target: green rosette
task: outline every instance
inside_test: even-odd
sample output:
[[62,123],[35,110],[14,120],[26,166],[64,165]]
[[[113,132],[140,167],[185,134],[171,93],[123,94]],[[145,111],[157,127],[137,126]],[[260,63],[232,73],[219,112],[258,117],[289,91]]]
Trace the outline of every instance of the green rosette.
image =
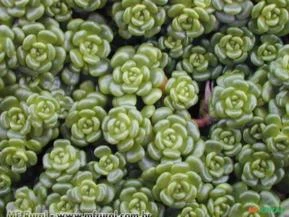
[[31,23],[33,22],[23,22],[18,24],[13,27],[16,37],[16,44],[18,45],[17,52],[17,57],[19,65],[18,70],[21,72],[31,76],[36,76],[43,73],[51,72],[54,76],[61,71],[63,67],[66,56],[65,48],[63,47],[64,43],[64,34],[59,25],[59,23],[52,19],[47,18],[41,22]]
[[249,23],[249,26],[250,30],[256,34],[263,34],[265,33],[274,34],[278,36],[283,36],[287,34],[288,34],[289,21],[289,17],[288,6],[289,5],[288,1],[278,0],[261,0],[256,3],[253,8],[251,14],[251,19]]
[[280,109],[282,115],[283,115],[287,118],[289,118],[289,91],[287,90],[280,90],[280,91],[276,96],[275,100],[276,104]]
[[[78,172],[79,169],[85,166],[86,162],[86,156],[84,152],[77,149],[72,146],[69,140],[59,139],[54,141],[52,150],[44,155],[43,160],[43,166],[45,171],[40,177],[40,181],[43,185],[47,187],[51,187],[55,182],[61,182],[67,180],[71,180],[74,174]],[[69,182],[71,181],[67,181],[67,183]]]
[[258,190],[269,190],[283,178],[284,174],[283,163],[280,159],[276,159],[268,150],[265,144],[261,143],[256,143],[252,145],[245,145],[242,149],[238,156],[237,161],[235,165],[235,171],[237,176],[242,179],[243,182],[252,188]]
[[161,28],[165,21],[166,17],[166,12],[164,8],[168,1],[169,0],[123,0],[114,3],[112,9],[112,15],[114,20],[118,27],[118,31],[121,36],[126,39],[130,38],[133,36],[143,36],[148,38],[153,36],[160,32]]
[[243,75],[239,74],[234,74],[220,77],[217,81],[217,85],[214,89],[212,97],[210,101],[210,113],[213,117],[226,120],[229,127],[241,127],[252,120],[253,116],[253,112],[257,105],[257,99],[260,95],[260,91],[256,85],[253,82],[245,80]]
[[46,204],[45,204],[48,208],[49,212],[54,214],[61,213],[78,213],[79,211],[79,205],[76,203],[70,200],[68,196],[66,195],[61,195],[57,193],[51,193],[51,194],[47,196]]
[[69,58],[71,62],[72,71],[79,72],[81,71],[82,73],[97,77],[109,71],[109,62],[107,58],[110,53],[111,49],[110,44],[113,39],[113,33],[108,25],[106,25],[103,19],[99,16],[95,16],[88,19],[89,20],[77,19],[71,19],[67,26],[67,30],[65,34],[65,48],[69,54]]
[[127,173],[126,166],[126,161],[124,155],[118,152],[115,153],[114,154],[109,146],[101,145],[103,146],[99,146],[94,150],[94,154],[97,159],[97,161],[93,161],[89,163],[90,170],[96,178],[105,177],[108,182],[114,184],[119,182],[124,178]]
[[144,213],[148,213],[153,217],[162,217],[163,215],[164,207],[156,202],[155,201],[151,189],[144,186],[144,185],[141,181],[134,179],[130,179],[124,182],[121,192],[120,190],[119,198],[115,201],[114,200],[114,205],[115,209],[119,211],[121,213],[129,213],[141,215]]
[[16,0],[1,0],[0,3],[0,11],[1,9],[0,21],[5,22],[3,23],[10,24],[15,19],[22,19],[30,21],[34,21],[40,19],[44,14],[45,9],[44,6],[43,2],[40,0],[24,0],[20,2]]
[[177,217],[209,217],[209,216],[206,205],[198,203],[199,202],[193,202],[193,203],[186,207],[181,210],[181,214],[180,212]]
[[21,174],[25,172],[26,172],[27,168],[34,166],[37,162],[37,157],[36,153],[32,150],[28,149],[31,147],[37,147],[38,151],[40,146],[41,147],[40,143],[34,140],[28,141],[23,140],[19,139],[11,139],[7,140],[2,140],[0,143],[0,165],[6,167],[10,168],[10,170],[14,173]]
[[289,66],[288,62],[289,56],[289,45],[285,45],[280,49],[276,60],[271,62],[269,66],[269,73],[268,77],[270,82],[275,86],[280,86],[284,85],[288,90],[289,84]]
[[96,92],[89,94],[84,98],[79,101],[75,102],[69,112],[65,120],[65,131],[69,131],[67,135],[75,145],[82,147],[86,146],[95,142],[101,138],[102,134],[101,129],[101,125],[103,120],[106,115],[106,112],[102,106],[103,104],[99,101],[105,101],[105,96],[104,96]]
[[223,30],[223,32],[218,32],[213,35],[212,40],[212,44],[214,48],[215,53],[219,59],[220,62],[227,65],[232,65],[242,63],[246,61],[250,53],[254,46],[255,42],[255,37],[253,33],[249,31],[246,27],[230,27]]
[[166,95],[167,95],[164,100],[164,104],[168,107],[172,109],[179,110],[183,110],[188,109],[193,106],[198,102],[198,99],[199,87],[196,81],[192,80],[185,71],[174,71],[171,76],[166,85],[165,90]]
[[204,143],[200,137],[200,133],[198,128],[191,119],[189,115],[186,116],[182,114],[175,113],[169,108],[164,107],[156,110],[152,118],[153,120],[153,127],[154,139],[148,144],[147,149],[147,155],[152,159],[157,162],[181,162],[183,158],[192,155],[199,157],[203,154],[204,148]]
[[111,144],[116,146],[119,152],[124,153],[127,161],[131,163],[135,163],[139,161],[143,158],[145,153],[143,146],[146,145],[150,141],[152,133],[152,126],[150,120],[142,115],[135,107],[131,106],[119,106],[111,109],[108,114],[104,119],[102,123],[102,129],[105,140]]
[[[176,3],[169,6],[167,13],[169,18],[171,20],[167,29],[168,33],[174,37],[179,39],[183,39],[187,37],[191,39],[197,38],[204,34],[210,33],[216,28],[218,24],[216,19],[210,10],[207,9],[206,4],[203,4],[199,1],[200,4],[198,5],[187,3],[184,1],[176,1]],[[191,1],[186,1],[189,2]],[[196,2],[198,1],[193,1]]]
[[66,0],[68,6],[78,12],[92,12],[103,7],[104,7],[107,2],[107,0]]
[[6,210],[7,212],[11,211],[12,212],[22,212],[39,213],[43,211],[44,205],[40,203],[39,199],[36,195],[34,191],[26,186],[20,188],[18,188],[15,193],[15,200],[11,201],[12,202],[7,203]]
[[131,46],[125,46],[118,49],[111,59],[111,65],[113,69],[113,73],[104,76],[99,79],[99,83],[100,91],[105,94],[112,94],[115,98],[114,104],[129,104],[136,105],[137,96],[141,97],[144,103],[148,105],[153,105],[162,97],[162,86],[166,80],[166,77],[164,73],[164,68],[168,61],[168,55],[150,43],[143,43],[136,49]]
[[[242,217],[248,215],[252,215],[258,217],[275,217],[279,216],[279,212],[277,212],[277,210],[281,210],[280,207],[280,200],[278,196],[269,191],[264,191],[258,192],[250,190],[246,190],[242,192],[236,198],[236,203],[233,205],[229,216],[240,217]],[[274,212],[273,209],[277,209]]]
[[207,206],[209,216],[214,217],[231,217],[229,214],[235,202],[235,199],[233,195],[233,190],[232,186],[226,183],[223,183],[218,185],[213,189],[209,192]]
[[248,19],[249,17],[250,19],[251,12],[254,5],[252,1],[250,0],[237,0],[233,1],[223,0],[212,0],[212,4],[216,11],[216,18],[221,22],[225,24],[237,26],[241,26],[246,24]]
[[93,212],[98,209],[100,204],[109,204],[113,199],[115,195],[115,190],[113,186],[106,183],[96,183],[93,179],[93,174],[87,171],[78,171],[74,177],[72,181],[74,187],[68,190],[67,193],[68,199],[72,202],[79,204],[79,210],[82,212]]
[[182,56],[182,60],[177,64],[177,69],[186,71],[189,74],[197,81],[204,81],[210,79],[214,79],[221,74],[222,70],[223,67],[218,63],[218,60],[214,53],[210,51],[210,45],[209,41],[205,40],[203,40],[201,45],[196,46],[190,45],[185,48],[184,53]]
[[47,0],[44,0],[45,12],[46,15],[58,21],[59,22],[66,22],[70,20],[72,16],[72,9],[70,5],[70,4],[67,3],[68,1]]
[[210,141],[219,145],[216,145],[222,147],[222,153],[226,156],[232,157],[237,155],[241,150],[243,144],[242,143],[242,133],[240,129],[236,129],[228,127],[224,122],[220,121],[217,124],[213,125],[210,131],[210,135],[209,140]]
[[255,47],[252,52],[250,57],[253,64],[257,66],[262,66],[266,64],[270,64],[273,61],[278,57],[279,50],[282,48],[283,44],[282,39],[272,34],[268,34],[266,35],[262,35],[260,38],[260,44]]

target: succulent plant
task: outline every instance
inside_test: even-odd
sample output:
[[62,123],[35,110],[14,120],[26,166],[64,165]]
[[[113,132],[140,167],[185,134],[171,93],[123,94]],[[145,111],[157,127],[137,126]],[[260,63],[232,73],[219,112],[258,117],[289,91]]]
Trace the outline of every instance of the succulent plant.
[[107,2],[107,0],[66,0],[69,7],[70,7],[76,10],[76,11],[83,12],[91,12],[101,8],[104,7]]
[[85,98],[79,101],[75,102],[69,112],[67,117],[65,121],[65,125],[70,132],[70,138],[72,142],[76,145],[81,146],[86,146],[95,142],[102,136],[101,130],[101,125],[103,120],[106,115],[106,111],[101,107],[103,105],[99,101],[98,95],[102,98],[105,97],[97,93],[91,93]]
[[257,190],[259,189],[263,190],[270,189],[272,186],[280,181],[284,175],[284,170],[282,167],[283,162],[276,158],[271,155],[267,148],[265,144],[261,143],[256,143],[252,145],[245,145],[242,149],[238,156],[238,161],[235,165],[235,171],[238,177],[240,177],[244,183],[253,188]]
[[220,77],[217,82],[218,87],[217,85],[214,89],[213,94],[210,105],[210,113],[213,117],[220,118],[227,120],[227,125],[230,127],[234,126],[236,127],[240,127],[247,123],[251,121],[253,117],[253,112],[257,105],[257,99],[260,95],[260,91],[256,85],[252,82],[245,80],[243,75],[239,74],[234,74],[236,75],[231,75]]
[[276,60],[271,62],[269,68],[269,80],[272,84],[276,86],[280,86],[285,85],[288,89],[289,85],[289,67],[288,63],[289,55],[289,45],[285,45],[280,49]]
[[180,114],[174,114],[172,110],[168,108],[164,107],[156,110],[153,116],[153,127],[154,139],[148,144],[147,149],[147,153],[149,157],[158,162],[177,161],[182,161],[182,158],[190,155],[194,155],[200,157],[203,153],[203,142],[200,138],[200,133],[198,127],[194,124],[190,118]]
[[127,39],[133,36],[138,36],[151,37],[160,32],[161,28],[165,21],[166,16],[166,12],[163,6],[167,4],[168,0],[122,0],[113,4],[112,12],[113,18],[118,27],[118,31],[122,38]]
[[92,212],[96,210],[97,208],[97,204],[109,204],[112,200],[113,199],[115,194],[114,189],[113,187],[105,183],[98,183],[98,184],[93,180],[93,176],[90,172],[86,171],[83,172],[79,171],[75,176],[73,180],[71,181],[73,182],[75,187],[72,187],[74,188],[68,190],[67,194],[69,199],[73,202],[80,204],[79,208],[81,212]]
[[258,66],[262,66],[266,64],[269,64],[277,58],[279,50],[282,48],[283,44],[282,40],[278,37],[272,34],[268,34],[266,35],[262,35],[260,38],[260,45],[259,45],[253,49],[253,51],[251,54],[251,61],[254,65]]
[[222,32],[218,32],[213,35],[212,40],[212,45],[213,43],[215,53],[219,59],[223,64],[229,65],[241,63],[245,62],[250,53],[250,52],[253,48],[255,43],[255,36],[245,27],[229,27]]
[[[273,208],[278,208],[280,205],[280,201],[278,197],[276,195],[269,191],[265,191],[257,192],[251,190],[247,190],[243,192],[237,197],[236,198],[236,203],[233,205],[231,210],[229,216],[243,217],[245,215],[249,214],[254,215],[254,213],[260,216],[264,215],[265,216],[270,216],[274,217],[278,215],[277,214],[273,212]],[[268,208],[267,211],[266,210],[265,212],[266,208]]]
[[193,202],[193,203],[186,207],[182,209],[181,213],[176,217],[192,217],[196,216],[201,217],[209,217],[208,210],[207,212],[207,208],[204,204],[200,204],[196,202]]
[[164,104],[172,109],[181,110],[187,109],[194,105],[198,102],[198,97],[199,89],[198,84],[189,77],[186,72],[182,71],[174,71],[171,77],[168,81],[165,88],[165,91],[167,95],[164,100]]
[[250,19],[249,26],[250,30],[257,34],[262,34],[266,33],[273,34],[280,36],[282,36],[288,34],[289,18],[288,6],[288,2],[287,1],[279,0],[261,0],[255,4],[252,10],[251,17],[251,21]]
[[112,153],[112,150],[107,146],[101,145],[103,146],[99,146],[94,150],[94,154],[98,161],[94,161],[90,162],[91,170],[94,174],[95,173],[96,177],[102,177],[102,176],[106,177],[107,181],[110,183],[117,183],[122,180],[122,179],[126,174],[126,162],[125,158],[120,152]]
[[204,81],[210,79],[214,79],[218,76],[219,76],[222,71],[222,66],[218,64],[218,60],[216,56],[210,51],[209,46],[210,48],[210,43],[207,41],[202,41],[202,45],[195,46],[191,45],[187,46],[184,51],[184,54],[182,55],[182,59],[177,65],[177,69],[186,71],[189,74],[196,80],[199,81]]
[[97,16],[89,18],[89,20],[77,19],[71,19],[67,26],[67,30],[65,34],[65,47],[69,55],[72,69],[78,72],[82,72],[90,75],[96,77],[101,75],[105,73],[109,70],[109,62],[107,58],[110,53],[110,43],[113,39],[113,33],[108,25],[107,26],[101,17]]
[[28,23],[23,22],[13,27],[16,37],[17,44],[19,43],[17,50],[17,57],[19,65],[18,70],[29,75],[36,76],[39,74],[49,72],[56,74],[62,70],[66,56],[66,53],[64,47],[64,34],[60,28],[58,23],[54,20],[47,18],[44,22]]
[[162,167],[158,168],[157,169],[159,173],[155,184],[152,189],[154,197],[159,201],[160,201],[167,206],[175,208],[183,208],[189,205],[194,202],[202,188],[202,180],[200,176],[196,173],[191,170],[187,163],[177,163],[175,164],[167,164]]
[[39,197],[38,199],[34,192],[34,191],[29,188],[25,186],[16,190],[15,195],[15,200],[8,203],[6,207],[6,210],[9,211],[22,212],[39,213],[41,212],[43,208],[43,204],[40,204],[39,201]]
[[163,215],[163,207],[154,201],[153,195],[151,189],[145,187],[143,183],[142,182],[138,180],[131,179],[126,181],[124,183],[118,199],[114,202],[114,205],[115,209],[122,213],[130,213],[134,214],[143,215],[143,213],[149,213],[151,216],[156,217],[162,217]]
[[236,25],[240,26],[246,24],[248,18],[250,17],[252,8],[254,6],[252,1],[250,0],[238,0],[234,1],[222,0],[212,0],[212,4],[216,11],[216,17],[220,22],[231,25]]
[[151,105],[161,98],[162,94],[162,86],[166,79],[163,68],[167,65],[167,55],[161,52],[161,50],[149,43],[144,43],[136,49],[131,46],[125,46],[118,49],[111,60],[111,65],[114,73],[103,76],[99,81],[100,91],[105,94],[111,94],[122,101],[122,104],[135,104],[137,95],[141,97],[145,104]]
[[47,199],[46,204],[50,213],[78,213],[79,211],[79,207],[77,204],[77,203],[71,201],[67,195],[61,195],[57,193],[53,193],[49,195],[48,195]]
[[2,165],[0,165],[0,195],[3,200],[5,196],[9,194],[12,190],[12,182],[15,180],[19,179],[19,175],[15,173],[12,172],[9,168]]
[[231,209],[235,202],[235,200],[233,194],[233,190],[232,186],[226,183],[222,183],[222,184],[217,185],[214,189],[210,191],[208,200],[207,205],[209,216],[214,217],[221,217],[219,216],[225,217],[229,217],[230,215],[229,214]]
[[45,174],[41,180],[44,184],[51,182],[48,180],[55,180],[61,178],[62,176],[70,178],[82,167],[86,164],[86,157],[84,152],[77,149],[72,146],[69,140],[59,139],[54,141],[53,147],[51,151],[45,154],[43,158],[43,166],[45,170]]
[[70,20],[72,15],[72,10],[69,4],[67,3],[68,1],[47,0],[46,0],[44,0],[45,12],[46,15],[57,20],[59,22],[66,22]]
[[[183,39],[187,37],[191,39],[197,38],[204,34],[212,32],[217,26],[217,22],[215,16],[206,8],[193,5],[186,5],[191,3],[181,4],[186,1],[178,2],[180,1],[176,1],[176,3],[171,5],[168,9],[168,17],[172,20],[168,27],[168,33],[176,38]],[[196,2],[198,1],[193,1]]]
[[279,110],[284,111],[280,114],[282,115],[283,113],[285,117],[286,116],[287,119],[289,116],[289,91],[287,90],[280,90],[280,92],[276,95],[275,102],[276,100],[276,105],[281,109]]
[[289,120],[283,118],[276,114],[269,114],[265,119],[265,124],[263,132],[262,137],[267,146],[269,152],[271,152],[276,158],[280,160],[284,160],[288,158],[289,148]]
[[2,140],[0,143],[0,165],[2,165],[10,168],[12,172],[20,174],[24,173],[27,169],[27,168],[36,164],[37,162],[37,156],[35,152],[28,149],[32,142],[32,146],[40,146],[40,144],[35,141],[27,141],[19,139],[10,139],[8,140]]
[[130,162],[136,162],[140,160],[144,157],[144,151],[143,146],[147,144],[152,132],[152,128],[150,120],[142,115],[135,107],[131,106],[120,106],[111,109],[108,114],[104,119],[102,124],[102,128],[105,140],[111,144],[116,145],[119,152],[124,153],[127,161]]
[[0,19],[3,22],[8,24],[12,23],[12,20],[16,18],[22,18],[26,19],[30,21],[34,21],[40,18],[44,15],[44,6],[42,1],[40,0],[27,0],[19,3],[17,0],[8,0],[10,1],[1,0],[0,3],[0,8],[1,12]]
[[206,141],[211,141],[214,143],[220,144],[218,146],[222,147],[222,153],[223,153],[227,156],[232,157],[237,155],[240,151],[242,147],[242,134],[241,130],[228,127],[226,124],[221,121],[220,121],[212,127],[210,132],[210,136],[209,140]]

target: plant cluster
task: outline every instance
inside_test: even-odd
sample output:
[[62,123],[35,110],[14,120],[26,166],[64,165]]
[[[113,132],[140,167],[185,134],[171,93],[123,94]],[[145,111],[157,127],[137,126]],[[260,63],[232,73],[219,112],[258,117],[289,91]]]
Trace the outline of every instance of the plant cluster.
[[153,217],[287,217],[289,213],[289,0],[54,0],[0,0],[0,217],[14,211],[38,213],[48,211],[52,213],[132,213],[136,214],[149,213]]

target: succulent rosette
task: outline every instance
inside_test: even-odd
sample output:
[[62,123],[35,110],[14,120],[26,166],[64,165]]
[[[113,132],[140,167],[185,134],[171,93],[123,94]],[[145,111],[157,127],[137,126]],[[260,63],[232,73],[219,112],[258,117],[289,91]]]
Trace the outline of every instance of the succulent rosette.
[[193,203],[198,196],[203,193],[201,189],[202,189],[203,185],[201,177],[195,172],[191,168],[188,164],[183,162],[173,163],[160,164],[155,168],[151,168],[143,174],[144,180],[152,181],[152,178],[156,179],[152,189],[153,195],[156,200],[161,202],[165,205],[174,208],[183,208]]
[[269,68],[269,81],[275,86],[280,86],[284,85],[287,89],[289,86],[289,62],[288,64],[289,56],[289,45],[285,45],[280,49],[276,60],[271,62]]
[[44,0],[45,12],[46,15],[52,18],[53,18],[59,22],[66,22],[70,20],[72,15],[72,10],[70,6],[67,2],[67,1],[48,0]]
[[168,34],[165,35],[160,37],[158,41],[158,46],[159,46],[161,50],[166,51],[169,55],[170,57],[175,58],[181,57],[183,55],[185,48],[189,43],[190,41],[188,38],[180,39],[174,37]]
[[283,162],[271,155],[267,148],[265,144],[261,143],[256,143],[252,145],[245,145],[242,149],[238,156],[238,161],[235,165],[235,171],[238,177],[240,177],[244,183],[253,188],[259,190],[259,189],[266,190],[271,189],[271,187],[277,183],[282,179],[284,175]]
[[240,74],[231,75],[220,77],[217,82],[217,85],[214,89],[210,104],[210,113],[213,117],[220,118],[226,120],[229,127],[241,127],[252,120],[253,116],[253,112],[257,105],[257,99],[260,95],[260,91],[254,83],[250,81],[244,80],[244,76]]
[[111,59],[111,65],[113,69],[113,73],[102,77],[99,81],[100,90],[105,94],[111,94],[117,98],[123,104],[125,103],[136,104],[136,97],[140,96],[145,104],[152,105],[162,97],[162,86],[166,79],[164,72],[164,68],[168,62],[167,54],[163,53],[160,49],[149,43],[143,43],[136,49],[131,46],[125,46],[118,49]]
[[29,96],[27,100],[27,102],[31,116],[31,123],[34,128],[38,128],[37,129],[38,132],[42,130],[45,128],[55,127],[58,123],[58,119],[59,117],[58,113],[60,109],[60,106],[57,100],[52,96],[50,92],[44,91],[39,94],[36,93]]
[[107,0],[66,0],[68,6],[75,10],[79,12],[91,12],[101,8],[107,3]]
[[59,139],[54,141],[53,147],[51,151],[45,154],[43,158],[43,166],[45,171],[42,177],[40,177],[40,181],[45,185],[50,183],[50,180],[56,180],[66,176],[66,177],[70,178],[82,167],[86,164],[86,157],[84,152],[77,149],[72,146],[69,140]]
[[230,65],[241,63],[245,62],[254,46],[255,42],[255,36],[245,27],[229,27],[222,32],[218,32],[213,35],[212,40],[212,45],[213,43],[215,53],[219,59],[223,64]]
[[197,82],[191,79],[191,77],[184,71],[174,71],[171,76],[171,77],[168,81],[165,88],[165,92],[167,95],[164,100],[164,104],[172,109],[181,110],[188,109],[192,106],[196,104],[198,102],[198,98],[199,88]]
[[135,107],[131,106],[119,106],[111,109],[108,114],[104,119],[102,123],[102,128],[105,140],[111,144],[116,146],[119,152],[124,153],[127,161],[133,163],[140,161],[144,156],[145,152],[143,146],[149,142],[152,132],[152,126],[150,120],[142,115]]
[[16,42],[20,44],[17,49],[17,57],[19,65],[18,70],[29,75],[36,76],[42,73],[50,72],[55,75],[62,70],[66,56],[66,53],[63,45],[64,43],[64,34],[60,28],[58,23],[54,20],[46,18],[41,24],[40,22],[32,23],[26,22],[20,23],[12,28],[16,36]]
[[3,99],[0,103],[0,109],[1,113],[0,117],[0,127],[2,131],[1,135],[0,136],[2,138],[19,138],[23,139],[31,130],[31,117],[29,113],[29,109],[28,105],[24,102],[17,99],[16,97],[12,96],[8,96]]
[[181,213],[179,213],[177,217],[196,217],[194,216],[203,217],[209,217],[209,216],[206,205],[202,204],[200,204],[197,202],[193,202],[193,203],[186,207],[182,209]]
[[37,162],[37,156],[35,152],[31,150],[29,150],[29,147],[37,146],[40,147],[41,145],[36,141],[27,141],[19,139],[10,139],[8,140],[2,140],[0,143],[0,165],[6,166],[6,167],[10,168],[12,172],[20,174],[26,172],[27,168],[32,166],[36,164]]
[[266,64],[269,64],[277,58],[279,50],[282,48],[283,44],[282,40],[278,37],[272,34],[268,34],[266,35],[262,35],[260,38],[260,44],[256,46],[251,54],[251,61],[254,65],[258,66],[262,66]]
[[236,202],[232,207],[229,216],[240,217],[242,217],[248,215],[254,215],[258,217],[263,217],[261,216],[267,217],[271,216],[273,217],[278,216],[279,213],[278,213],[272,210],[275,209],[279,209],[280,203],[280,199],[276,195],[269,191],[265,191],[257,192],[251,190],[247,190],[243,192],[237,197],[236,198]]
[[96,77],[101,75],[105,73],[109,70],[109,62],[107,58],[110,53],[111,48],[110,43],[113,39],[113,33],[110,28],[110,27],[105,24],[103,19],[99,16],[94,16],[87,20],[79,19],[73,19],[69,22],[67,26],[67,30],[65,34],[65,47],[69,55],[72,69],[78,72],[82,72],[90,75]]
[[127,0],[122,0],[113,4],[112,12],[113,18],[117,25],[119,33],[123,38],[127,39],[133,36],[138,36],[151,37],[160,32],[161,28],[165,21],[166,16],[166,12],[163,6],[167,4],[168,0],[133,0],[135,1]]
[[185,48],[184,53],[182,56],[182,60],[177,64],[177,69],[186,71],[189,74],[197,81],[204,81],[210,79],[214,79],[219,75],[220,75],[222,71],[222,67],[218,62],[218,60],[216,56],[209,50],[210,44],[208,41],[203,41],[201,45],[196,46],[190,45]]
[[1,0],[0,3],[0,11],[1,9],[0,21],[1,21],[8,24],[12,23],[13,19],[20,18],[25,19],[30,21],[34,21],[40,18],[44,15],[44,6],[42,1],[40,0],[27,0],[20,2],[16,0],[11,0],[7,1],[5,0]]
[[281,112],[282,110],[281,114],[285,114],[283,115],[287,118],[289,118],[289,91],[285,89],[286,90],[280,90],[280,91],[276,96],[275,100],[276,104],[280,109]]
[[163,207],[156,202],[155,203],[154,198],[151,189],[144,186],[144,185],[141,181],[134,179],[129,179],[124,183],[118,199],[114,202],[114,205],[115,209],[122,213],[129,213],[141,215],[144,213],[148,213],[153,217],[162,217],[163,215]]
[[21,212],[40,213],[43,209],[43,204],[39,203],[39,199],[36,195],[33,190],[25,186],[26,187],[22,187],[16,190],[15,195],[15,200],[8,203],[6,207],[7,212],[8,211]]
[[246,24],[248,18],[250,17],[253,6],[254,6],[252,1],[250,0],[237,0],[233,1],[223,0],[212,0],[212,4],[216,11],[215,15],[218,20],[219,21],[226,24],[233,25],[237,26],[236,25],[240,26]]
[[282,36],[288,34],[289,20],[288,4],[289,4],[287,1],[279,0],[261,0],[256,3],[253,8],[251,14],[251,19],[249,23],[249,27],[251,31],[257,34],[263,34],[265,33],[274,34],[278,36]]
[[[11,169],[2,165],[0,165],[0,196],[4,201],[4,198],[10,194],[12,190],[12,183],[15,179],[16,181],[19,179],[19,175],[15,173],[14,173],[10,170]],[[1,204],[1,199],[0,201]]]
[[[0,71],[1,69],[0,77],[4,77],[8,70],[10,69],[14,69],[17,65],[16,48],[14,44],[15,35],[14,33],[9,26],[4,25],[0,25]],[[0,19],[1,21],[1,17]]]
[[268,149],[274,156],[280,160],[284,160],[288,159],[289,149],[289,120],[282,117],[276,114],[269,114],[265,119],[265,124],[262,136],[263,136],[263,139],[266,144]]
[[212,142],[220,145],[216,145],[222,147],[222,151],[225,155],[226,156],[232,157],[237,155],[241,150],[242,146],[242,133],[240,129],[236,129],[228,127],[224,122],[220,121],[212,127],[210,133],[209,141],[214,141]]
[[190,117],[180,114],[174,114],[172,110],[168,108],[164,107],[156,110],[152,118],[153,120],[153,127],[154,139],[148,144],[147,149],[147,153],[150,158],[158,162],[166,162],[170,161],[174,162],[178,161],[182,161],[182,158],[189,155],[193,155],[199,158],[203,153],[203,148],[204,144],[200,137],[200,133],[198,128],[190,118]]
[[126,168],[126,162],[125,157],[120,152],[112,153],[112,151],[109,146],[101,145],[103,146],[99,146],[94,150],[94,154],[97,159],[97,161],[93,161],[89,163],[91,168],[91,170],[93,173],[97,178],[102,177],[106,177],[107,181],[110,183],[116,183],[122,180],[122,179],[126,174],[127,173]]
[[[206,4],[204,5],[205,7],[201,7],[201,1],[199,5],[192,4],[191,6],[186,5],[191,3],[182,4],[186,1],[177,2],[169,6],[167,14],[171,21],[168,27],[168,33],[174,37],[181,39],[183,39],[187,37],[191,39],[197,38],[204,34],[210,33],[216,28],[218,24],[215,17],[211,12],[212,11],[206,9]],[[198,1],[193,1],[196,2]]]
[[79,171],[75,176],[72,181],[74,183],[74,187],[73,188],[68,190],[67,195],[70,200],[70,201],[78,203],[80,206],[79,208],[81,212],[91,212],[95,211],[98,207],[98,204],[109,204],[113,199],[115,195],[115,191],[113,187],[111,185],[104,183],[96,183],[93,179],[93,174],[87,171],[82,171],[84,172]]
[[100,101],[97,97],[99,94],[103,98],[105,97],[100,94],[96,93],[91,93],[85,98],[81,100],[74,103],[67,116],[65,122],[65,127],[69,129],[66,130],[70,131],[69,136],[71,140],[74,144],[82,147],[95,142],[102,136],[101,127],[102,122],[105,116],[106,116],[106,112],[102,106],[99,102]]
[[214,217],[227,217],[231,216],[229,214],[231,209],[235,202],[235,199],[233,195],[233,190],[232,186],[226,183],[222,183],[222,184],[217,185],[214,189],[209,192],[207,206],[209,216]]
[[57,193],[53,193],[47,196],[46,205],[47,206],[50,213],[77,213],[79,212],[79,208],[78,204],[70,200],[68,196],[66,195],[61,195]]

